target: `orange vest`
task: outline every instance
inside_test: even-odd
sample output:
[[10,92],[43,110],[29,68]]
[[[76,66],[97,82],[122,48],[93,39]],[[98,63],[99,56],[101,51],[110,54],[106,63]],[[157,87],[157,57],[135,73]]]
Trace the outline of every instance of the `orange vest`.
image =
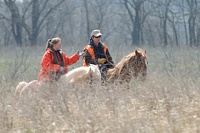
[[[84,51],[87,50],[88,50],[88,51],[91,56],[92,60],[95,60],[95,56],[94,49],[91,45],[87,45],[84,49]],[[107,60],[107,58],[106,52],[107,48],[106,43],[105,45],[103,42],[102,46],[103,44],[103,50],[106,57]],[[86,62],[86,58],[84,56],[83,61],[83,66],[87,66]]]

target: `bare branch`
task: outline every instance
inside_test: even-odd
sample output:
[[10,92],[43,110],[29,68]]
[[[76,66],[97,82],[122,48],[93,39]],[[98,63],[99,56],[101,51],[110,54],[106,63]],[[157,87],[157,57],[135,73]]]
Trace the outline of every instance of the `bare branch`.
[[44,21],[48,15],[52,12],[59,6],[61,6],[59,5],[65,1],[63,0],[60,1],[60,2],[53,7],[49,9],[49,10],[44,16],[41,20],[39,24],[38,25],[37,29],[39,30]]

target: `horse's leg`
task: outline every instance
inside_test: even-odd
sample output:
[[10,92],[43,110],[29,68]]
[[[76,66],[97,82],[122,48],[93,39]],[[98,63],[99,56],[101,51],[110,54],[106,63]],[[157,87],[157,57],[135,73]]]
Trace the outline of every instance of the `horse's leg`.
[[145,69],[143,73],[142,71],[142,81],[146,80],[147,72]]
[[17,85],[14,95],[15,96],[21,95],[20,94],[21,92],[25,85],[26,86],[28,83],[24,81],[23,81],[21,82]]

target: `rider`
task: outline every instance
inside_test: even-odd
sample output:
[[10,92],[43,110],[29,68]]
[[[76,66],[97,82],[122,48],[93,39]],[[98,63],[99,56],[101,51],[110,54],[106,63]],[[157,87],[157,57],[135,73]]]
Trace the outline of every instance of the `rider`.
[[100,30],[96,29],[91,32],[91,34],[90,38],[89,43],[84,49],[84,51],[83,66],[88,66],[90,64],[97,64],[106,66],[106,72],[109,69],[114,67],[114,62],[113,64],[112,58],[107,47],[105,43],[103,43],[100,41],[102,34],[101,35]]
[[50,81],[57,80],[61,77],[60,76],[68,72],[68,66],[77,62],[79,59],[80,58],[79,51],[75,54],[70,57],[66,56],[66,55],[61,49],[61,39],[57,37],[58,38],[53,38],[48,40],[46,44],[46,51],[43,56],[41,63],[41,65],[42,67],[38,76],[38,80],[39,82],[44,81]]

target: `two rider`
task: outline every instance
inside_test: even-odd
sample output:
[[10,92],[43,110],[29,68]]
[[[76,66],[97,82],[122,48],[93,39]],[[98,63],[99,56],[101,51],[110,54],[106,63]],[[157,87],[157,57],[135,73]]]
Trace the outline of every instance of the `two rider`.
[[[61,75],[66,74],[68,70],[68,66],[73,64],[77,62],[82,54],[78,52],[70,57],[67,56],[61,49],[61,39],[59,38],[48,39],[46,46],[46,50],[42,58],[41,65],[42,67],[38,76],[38,80],[39,82],[48,81],[58,80],[59,79]],[[87,66],[90,64],[100,65],[99,66],[102,76],[102,78],[105,79],[105,75],[108,69],[113,68],[114,66],[114,62],[113,64],[112,58],[106,45],[107,44],[100,42],[102,34],[101,35],[100,30],[93,30],[91,33],[90,39],[88,45],[84,48],[83,61],[83,66]]]

